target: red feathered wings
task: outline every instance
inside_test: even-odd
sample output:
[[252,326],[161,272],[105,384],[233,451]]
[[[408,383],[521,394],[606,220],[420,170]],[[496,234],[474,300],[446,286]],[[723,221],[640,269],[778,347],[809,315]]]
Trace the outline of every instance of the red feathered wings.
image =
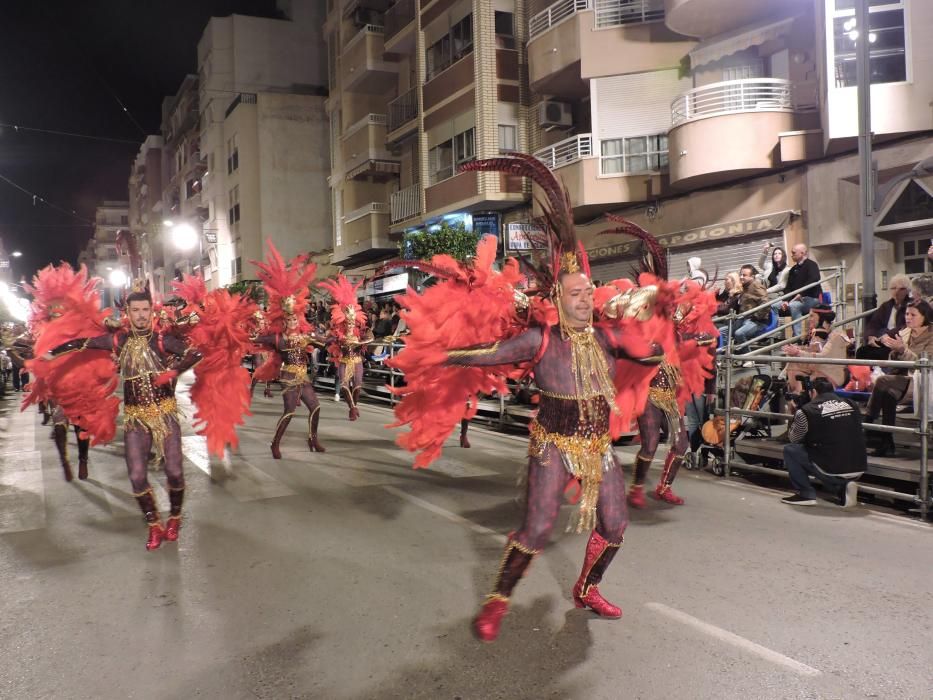
[[388,363],[404,373],[406,385],[393,391],[403,398],[394,410],[397,420],[391,427],[408,425],[411,429],[397,438],[397,444],[409,451],[418,452],[414,467],[426,467],[439,456],[444,442],[461,419],[469,419],[475,414],[478,395],[507,391],[505,379],[517,369],[512,366],[484,367],[445,366],[448,350],[504,340],[526,329],[515,310],[515,285],[522,279],[515,259],[508,260],[500,273],[493,269],[497,245],[496,237],[488,236],[478,243],[476,256],[470,264],[461,263],[446,255],[435,256],[429,262],[431,270],[440,281],[420,294],[411,289],[396,297],[410,333],[406,338],[405,349]]
[[111,441],[115,434],[120,401],[114,394],[118,383],[116,366],[109,351],[99,350],[66,353],[50,360],[43,357],[52,349],[75,338],[94,337],[108,333],[103,323],[109,312],[100,309],[99,279],[90,279],[83,265],[76,273],[67,263],[56,267],[48,266],[35,276],[29,290],[34,298],[31,322],[36,331],[35,358],[26,363],[32,377],[31,390],[23,402],[22,409],[39,401],[54,400],[72,423],[81,427],[95,445]]

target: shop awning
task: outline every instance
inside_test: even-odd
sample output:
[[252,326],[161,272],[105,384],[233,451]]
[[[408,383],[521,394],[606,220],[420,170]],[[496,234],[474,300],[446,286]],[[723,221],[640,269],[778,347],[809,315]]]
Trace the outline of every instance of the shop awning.
[[777,21],[769,21],[719,36],[714,39],[701,42],[689,53],[692,69],[716,61],[740,51],[763,44],[769,41],[783,37],[789,33],[795,18],[791,17]]

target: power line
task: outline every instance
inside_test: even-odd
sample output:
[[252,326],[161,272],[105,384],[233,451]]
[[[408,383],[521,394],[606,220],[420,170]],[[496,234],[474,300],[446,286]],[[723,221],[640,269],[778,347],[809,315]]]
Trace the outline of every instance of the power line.
[[72,209],[70,210],[62,207],[23,187],[6,177],[0,174],[0,180],[22,192],[33,199],[34,207],[38,201],[46,205],[78,220],[85,224],[92,225],[95,223],[78,215],[76,211]]
[[17,132],[22,131],[42,133],[70,137],[118,143],[131,144],[137,146],[142,142],[127,139],[98,136],[58,130],[47,129],[4,123],[0,123],[0,128],[10,128]]

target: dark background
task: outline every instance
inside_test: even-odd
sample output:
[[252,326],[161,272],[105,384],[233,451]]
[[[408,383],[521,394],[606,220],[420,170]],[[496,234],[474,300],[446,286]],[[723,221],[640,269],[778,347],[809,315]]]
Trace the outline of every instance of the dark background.
[[131,142],[119,143],[20,131],[0,126],[0,175],[65,211],[39,201],[0,180],[0,236],[7,251],[20,250],[24,256],[13,260],[15,278],[30,277],[39,267],[64,260],[73,263],[91,234],[95,206],[103,199],[126,200],[130,167],[146,134],[159,134],[162,98],[175,94],[186,74],[197,73],[197,43],[210,17],[241,14],[278,17],[274,0],[76,0],[56,2],[6,0],[0,4],[0,123],[86,134]]

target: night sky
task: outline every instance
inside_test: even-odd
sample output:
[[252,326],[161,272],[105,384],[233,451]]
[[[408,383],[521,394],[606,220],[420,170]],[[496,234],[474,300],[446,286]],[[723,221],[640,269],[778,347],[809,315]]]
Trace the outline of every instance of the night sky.
[[13,261],[15,277],[30,277],[38,267],[62,260],[73,262],[90,236],[95,204],[104,199],[126,200],[130,167],[145,135],[159,133],[162,98],[176,92],[186,74],[197,72],[197,42],[210,17],[236,13],[277,17],[274,0],[162,0],[143,2],[136,0],[87,0],[19,2],[8,0],[0,8],[0,123],[98,136],[130,143],[89,140],[0,127],[0,175],[66,211],[36,201],[0,178],[0,235],[8,252],[19,249],[24,256]]

